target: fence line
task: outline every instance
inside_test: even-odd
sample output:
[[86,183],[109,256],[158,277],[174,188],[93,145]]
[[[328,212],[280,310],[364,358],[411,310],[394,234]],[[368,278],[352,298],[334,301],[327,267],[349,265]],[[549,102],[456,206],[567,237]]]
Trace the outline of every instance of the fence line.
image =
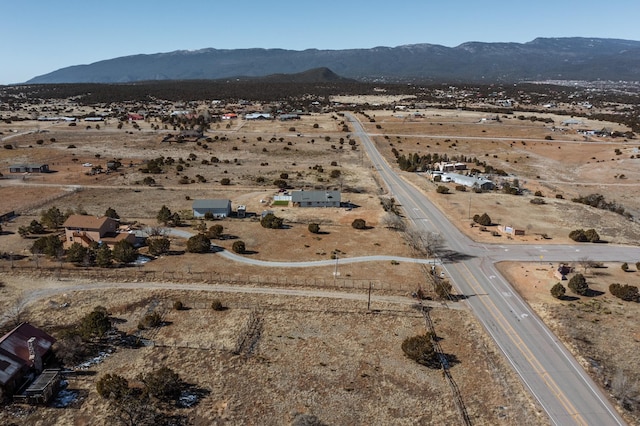
[[311,287],[362,290],[367,290],[372,282],[375,290],[413,291],[415,286],[414,282],[406,282],[394,284],[378,280],[346,278],[330,278],[289,275],[285,273],[262,275],[226,274],[213,271],[190,272],[158,270],[152,270],[133,267],[123,268],[67,268],[31,265],[27,266],[23,265],[0,265],[0,272],[8,274],[29,275],[41,278],[55,278],[60,279],[83,278],[95,280],[132,282],[137,281],[153,282],[204,283],[242,284],[262,286]]

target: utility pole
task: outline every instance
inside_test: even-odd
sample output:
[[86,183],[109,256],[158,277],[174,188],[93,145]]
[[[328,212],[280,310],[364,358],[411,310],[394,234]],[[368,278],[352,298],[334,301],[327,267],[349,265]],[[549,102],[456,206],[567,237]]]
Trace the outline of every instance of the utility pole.
[[370,310],[371,298],[371,293],[373,285],[373,284],[370,280],[369,284],[368,293],[368,303],[367,308],[368,312]]
[[339,260],[338,250],[334,250],[334,255],[336,260],[335,264],[334,273],[334,287],[336,286],[336,282],[338,274],[338,258]]

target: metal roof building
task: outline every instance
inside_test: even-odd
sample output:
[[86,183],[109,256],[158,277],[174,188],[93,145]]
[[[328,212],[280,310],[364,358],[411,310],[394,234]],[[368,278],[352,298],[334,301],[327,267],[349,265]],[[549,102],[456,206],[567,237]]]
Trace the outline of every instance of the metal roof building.
[[228,217],[231,213],[231,201],[228,199],[204,199],[200,200],[194,200],[192,206],[194,218],[204,217],[207,213],[211,213],[213,217],[220,218]]
[[293,206],[306,207],[340,207],[341,199],[341,195],[340,191],[330,190],[323,191],[321,190],[300,190],[291,192],[291,201]]
[[441,176],[442,182],[453,182],[457,184],[466,186],[471,188],[476,187],[486,190],[492,190],[496,185],[490,180],[485,178],[465,175],[454,173],[443,173]]

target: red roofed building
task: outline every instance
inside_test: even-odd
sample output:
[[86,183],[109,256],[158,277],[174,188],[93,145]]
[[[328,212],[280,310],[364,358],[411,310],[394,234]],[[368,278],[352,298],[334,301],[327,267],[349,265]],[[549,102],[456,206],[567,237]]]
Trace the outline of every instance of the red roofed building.
[[43,363],[52,355],[52,347],[56,339],[39,329],[27,323],[23,323],[18,326],[0,338],[0,395],[11,395],[21,388],[24,383],[43,371]]

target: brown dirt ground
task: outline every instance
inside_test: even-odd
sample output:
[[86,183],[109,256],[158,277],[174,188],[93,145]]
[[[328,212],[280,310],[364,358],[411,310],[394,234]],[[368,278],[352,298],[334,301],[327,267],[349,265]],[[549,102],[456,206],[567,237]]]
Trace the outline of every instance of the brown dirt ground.
[[[53,206],[102,214],[107,207],[114,207],[127,221],[151,225],[161,204],[186,215],[192,202],[186,198],[225,197],[259,214],[274,195],[272,181],[286,172],[293,187],[352,189],[344,196],[360,206],[349,212],[338,209],[309,210],[274,207],[277,215],[285,217],[292,228],[278,231],[266,230],[250,219],[221,221],[226,233],[242,238],[258,260],[325,259],[337,248],[347,257],[368,254],[412,255],[398,234],[378,226],[382,215],[377,194],[378,185],[361,150],[352,151],[347,143],[340,145],[340,121],[325,115],[312,115],[294,123],[238,122],[210,133],[230,140],[210,143],[208,150],[193,143],[160,143],[166,131],[154,132],[146,122],[138,132],[127,124],[119,131],[113,123],[105,123],[100,130],[59,124],[39,127],[48,132],[14,137],[15,149],[0,151],[1,168],[17,162],[48,162],[57,173],[1,181],[2,210],[17,210],[24,214],[4,227],[2,250],[25,254],[32,241],[19,239],[17,228],[38,217],[41,210]],[[127,361],[144,369],[144,358],[183,366],[182,372],[213,391],[192,414],[206,423],[228,418],[230,424],[251,423],[259,409],[273,414],[276,425],[289,420],[293,411],[313,412],[329,423],[372,423],[374,418],[407,418],[411,424],[425,422],[432,414],[445,423],[456,418],[449,408],[439,415],[427,396],[448,392],[438,373],[421,370],[426,376],[416,379],[411,367],[398,351],[400,338],[419,331],[423,324],[414,313],[366,315],[347,304],[315,311],[317,303],[295,300],[297,309],[264,309],[266,331],[258,355],[245,361],[226,354],[234,333],[218,328],[214,336],[222,349],[212,355],[214,362],[205,363],[200,350],[172,348],[118,351],[98,371],[123,371]],[[568,201],[571,197],[599,192],[633,212],[640,211],[634,192],[638,181],[634,144],[621,140],[595,139],[587,141],[572,130],[561,134],[539,123],[503,117],[502,123],[479,122],[484,114],[455,111],[426,110],[424,119],[408,119],[375,110],[376,123],[364,123],[389,160],[392,146],[406,154],[425,151],[473,156],[514,174],[527,189],[543,191],[547,204],[533,207],[530,196],[457,192],[444,196],[435,194],[435,185],[416,173],[404,175],[437,203],[462,230],[478,241],[509,242],[508,236],[494,237],[469,226],[469,214],[489,212],[494,222],[526,229],[526,235],[512,241],[537,241],[546,233],[553,242],[565,242],[570,229],[595,227],[603,238],[612,242],[636,244],[640,235],[638,224],[611,213],[594,210]],[[487,365],[456,375],[475,424],[533,424],[540,423],[520,385],[470,314],[435,310],[436,328],[445,338],[441,345],[460,359],[459,370],[481,361]],[[236,277],[282,275],[277,271],[250,268],[208,256],[166,256],[143,267],[182,272],[211,271]],[[357,265],[339,265],[341,279],[379,280],[389,283],[389,289],[406,294],[422,280],[416,265]],[[154,176],[160,187],[147,187],[137,183],[146,176],[137,170],[144,161],[162,155],[185,159],[185,171]],[[112,291],[72,297],[75,313],[61,324],[100,303],[113,307],[123,304]],[[249,310],[271,304],[290,305],[290,300],[266,297],[241,304],[227,312],[229,329],[240,327]],[[12,305],[24,289],[53,285],[40,278],[15,282],[16,276],[3,276],[8,284],[0,298],[4,307]],[[178,330],[200,330],[204,325],[191,315],[204,310],[194,308],[160,331],[164,339],[173,340]],[[55,414],[84,425],[97,413],[104,414],[93,391],[77,411]],[[126,166],[117,173],[86,176],[82,162],[99,164],[115,156]],[[597,327],[609,327],[603,336],[619,335],[615,315],[600,315]],[[305,270],[303,275],[332,281],[333,267]],[[349,224],[359,216],[374,228],[364,232],[355,231]],[[0,124],[4,136],[9,135],[8,127],[19,130],[33,129],[33,123]],[[305,229],[309,221],[319,221],[325,234],[314,236]],[[200,173],[208,183],[178,184],[182,175],[194,178]],[[575,302],[568,309],[583,310],[599,298]],[[189,343],[213,338],[193,332],[186,337]],[[335,168],[342,172],[342,179],[330,179],[327,172]],[[29,310],[39,319],[45,307],[38,305]],[[204,165],[201,160],[216,156],[222,163]],[[380,338],[371,346],[371,329],[380,330]],[[614,365],[625,369],[632,364],[619,357]],[[122,297],[143,298],[153,293],[142,291]],[[617,339],[625,353],[635,343]],[[552,300],[544,301],[561,312],[567,308]],[[232,184],[224,188],[219,183],[221,178],[230,177]],[[179,250],[185,242],[174,238],[173,248]],[[320,363],[339,366],[328,373]],[[552,315],[539,314],[556,328]],[[370,404],[381,397],[394,403]],[[81,191],[68,190],[69,185],[84,185]],[[599,363],[609,354],[595,351]],[[266,184],[256,184],[256,177],[264,176]],[[462,323],[469,334],[456,333]],[[49,424],[42,417],[32,424]],[[162,294],[163,299],[170,300],[176,295]],[[126,324],[136,324],[134,313]],[[205,368],[212,376],[197,374]],[[325,172],[312,169],[319,163]],[[373,319],[374,327],[362,325]],[[287,389],[297,389],[295,398]],[[186,160],[193,152],[197,160]],[[546,288],[535,294],[546,296]],[[219,242],[226,248],[232,241]],[[22,264],[33,264],[29,257]]]
[[[105,424],[106,404],[95,392],[95,380],[106,373],[118,373],[131,380],[139,373],[166,365],[177,370],[186,381],[209,392],[194,408],[176,410],[197,424],[287,424],[296,413],[312,413],[328,424],[457,424],[459,417],[448,396],[450,391],[440,371],[419,367],[403,355],[400,345],[404,338],[424,332],[424,318],[412,308],[395,305],[375,304],[376,313],[367,313],[361,303],[324,299],[186,292],[129,290],[102,290],[56,296],[30,306],[28,315],[45,327],[59,327],[73,321],[96,305],[105,305],[118,320],[120,330],[134,332],[139,321],[152,305],[158,310],[167,309],[164,319],[171,324],[147,334],[163,347],[118,350],[101,363],[90,368],[92,375],[70,380],[69,388],[80,391],[82,399],[71,408],[64,410],[47,408],[34,411],[1,411],[0,419],[37,425],[84,425]],[[469,311],[437,309],[431,313],[445,352],[456,356],[457,362],[451,371],[458,384],[473,424],[537,425],[545,423],[518,381]],[[252,311],[262,318],[263,330],[256,350],[248,358],[231,353]],[[219,297],[229,309],[220,313],[209,309],[210,300]],[[173,300],[182,300],[190,310],[178,311],[170,309]],[[25,280],[20,277],[8,277],[8,288],[21,285]]]

